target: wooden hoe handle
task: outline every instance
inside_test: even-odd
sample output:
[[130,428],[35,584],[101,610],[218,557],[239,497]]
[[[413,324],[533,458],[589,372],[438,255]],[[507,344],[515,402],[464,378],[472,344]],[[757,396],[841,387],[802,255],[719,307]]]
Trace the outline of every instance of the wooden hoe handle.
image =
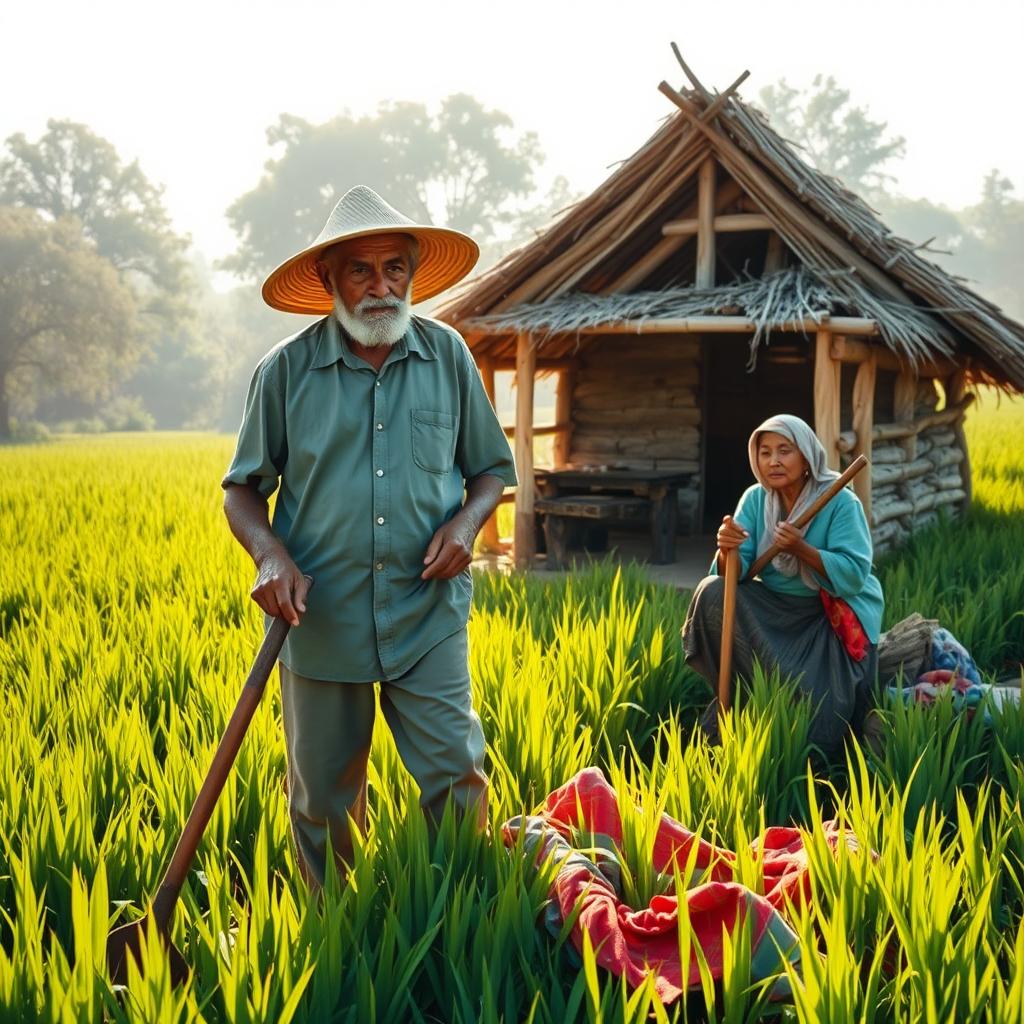
[[[859,455],[841,475],[792,524],[801,530],[863,469],[869,464],[865,455]],[[745,581],[754,578],[782,549],[777,545],[771,545],[752,565],[744,577]]]
[[740,562],[738,550],[734,548],[725,552],[723,611],[718,689],[719,710],[728,710],[731,704],[732,637],[734,629],[736,590],[739,579]]
[[[261,700],[268,680],[291,626],[284,618],[275,618],[266,634],[254,661],[200,790],[195,800],[151,907],[152,915],[160,931],[166,934],[173,911],[197,849],[254,714]],[[306,576],[307,580],[312,587],[312,579]]]

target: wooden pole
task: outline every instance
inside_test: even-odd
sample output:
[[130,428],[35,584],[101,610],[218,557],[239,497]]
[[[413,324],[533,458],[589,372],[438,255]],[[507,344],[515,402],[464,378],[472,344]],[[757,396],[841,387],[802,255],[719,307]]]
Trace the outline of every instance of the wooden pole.
[[736,590],[739,581],[740,567],[739,553],[737,549],[731,549],[725,553],[723,606],[723,610],[718,687],[719,711],[727,711],[731,705],[731,682]]
[[[714,314],[680,318],[622,320],[578,328],[574,327],[562,332],[552,331],[552,335],[566,335],[574,338],[579,335],[601,335],[679,333],[746,333],[757,329],[758,323],[744,316]],[[877,321],[856,317],[831,317],[826,320],[809,318],[781,321],[768,324],[772,332],[816,333],[825,325],[831,331],[858,335],[875,336],[878,332]]]
[[[714,232],[719,233],[772,230],[773,224],[766,215],[754,213],[716,215],[712,221]],[[699,218],[683,218],[665,222],[662,227],[662,234],[667,237],[680,235],[688,237],[699,233],[700,223]]]
[[708,157],[703,161],[698,172],[697,259],[695,285],[699,288],[709,288],[715,285],[715,177],[716,165],[713,157]]
[[823,327],[817,332],[816,341],[814,376],[814,401],[815,431],[825,449],[828,467],[837,470],[839,466],[839,453],[837,445],[840,432],[840,363],[832,359],[831,352],[832,331],[827,327]]
[[533,415],[536,351],[529,333],[523,332],[517,335],[516,364],[516,388],[515,458],[518,480],[515,504],[514,537],[514,560],[517,568],[524,569],[531,565],[535,551],[535,523],[534,508],[535,488],[533,468]]
[[785,245],[780,235],[773,230],[768,238],[764,268],[765,276],[783,269],[785,265],[786,251]]
[[555,437],[553,452],[554,465],[556,469],[564,467],[568,461],[571,450],[572,428],[572,398],[575,380],[575,369],[571,367],[561,371],[558,376],[556,388],[555,423],[559,426],[565,425],[565,429]]
[[[961,485],[965,495],[960,509],[966,512],[972,500],[972,478],[969,452],[964,427],[964,419],[962,415],[952,423],[956,439],[964,454],[964,460],[960,463]],[[946,407],[950,408],[962,404],[966,404],[966,400],[974,396],[968,395],[966,374],[960,370],[951,375],[944,385],[946,396]]]
[[[894,392],[894,421],[898,423],[912,423],[915,418],[916,397],[919,377],[911,371],[905,369],[898,373],[895,383]],[[903,449],[906,463],[913,462],[916,457],[916,433],[901,440],[900,444]]]
[[[832,358],[840,362],[857,364],[872,356],[876,359],[879,369],[894,371],[898,373],[909,368],[916,377],[944,377],[956,371],[957,365],[951,360],[942,357],[921,361],[910,367],[907,362],[901,362],[893,350],[881,345],[875,345],[845,337],[835,337],[832,346]],[[832,318],[831,323],[833,330],[839,333],[840,329],[837,325],[843,318]]]
[[[846,486],[868,465],[867,459],[859,455],[844,472],[821,494],[815,499],[811,506],[798,516],[793,523],[798,529],[802,529]],[[773,544],[763,554],[759,556],[748,570],[743,579],[748,580],[755,578],[782,550],[777,544]]]
[[[497,516],[497,509],[487,520],[484,524],[481,533],[481,545],[484,551],[494,554],[500,550],[500,541]],[[494,362],[490,359],[483,359],[480,364],[480,370],[484,388],[492,407],[496,407],[495,374]]]
[[[855,457],[862,455],[870,462],[872,457],[874,406],[877,362],[873,356],[858,366],[853,389],[853,426],[857,439],[857,444],[853,453]],[[853,489],[861,501],[868,524],[871,525],[872,495],[871,473],[857,475],[853,482]]]
[[[629,291],[647,278],[652,272],[689,241],[689,235],[677,235],[664,236],[645,254],[635,261],[631,262],[621,275],[599,290],[599,294],[610,294]],[[716,191],[716,207],[721,210],[739,197],[742,191],[734,182],[729,181]],[[682,214],[686,217],[695,216],[698,202],[692,201]]]

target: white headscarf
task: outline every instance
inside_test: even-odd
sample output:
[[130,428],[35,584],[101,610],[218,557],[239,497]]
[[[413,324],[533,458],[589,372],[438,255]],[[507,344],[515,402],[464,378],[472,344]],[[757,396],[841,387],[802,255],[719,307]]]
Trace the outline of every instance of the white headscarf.
[[[758,545],[757,556],[762,554],[773,544],[776,525],[785,520],[795,521],[840,474],[828,468],[826,452],[813,430],[805,421],[793,415],[781,414],[769,418],[757,427],[751,435],[748,444],[749,461],[754,475],[765,491],[764,516],[764,529]],[[761,435],[767,432],[779,434],[794,443],[807,462],[809,468],[806,482],[787,518],[779,492],[771,488],[760,472],[757,455]],[[782,552],[772,560],[773,567],[784,576],[794,576],[799,572],[802,581],[812,590],[820,589],[809,568],[793,554]]]

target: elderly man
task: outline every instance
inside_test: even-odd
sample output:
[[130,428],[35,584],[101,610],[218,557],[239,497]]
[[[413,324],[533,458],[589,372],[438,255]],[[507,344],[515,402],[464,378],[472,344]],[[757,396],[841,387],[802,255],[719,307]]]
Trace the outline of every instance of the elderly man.
[[[329,314],[273,348],[255,369],[233,460],[224,479],[225,510],[232,532],[255,562],[257,577],[251,596],[268,615],[286,618],[293,626],[282,652],[280,672],[288,770],[289,811],[301,870],[311,885],[323,884],[328,838],[340,861],[352,859],[348,819],[364,821],[367,765],[375,714],[374,682],[380,682],[380,707],[430,818],[439,819],[448,798],[483,822],[487,786],[482,729],[471,702],[466,626],[472,590],[469,567],[475,536],[515,477],[511,453],[464,341],[448,326],[410,313],[410,305],[443,291],[467,274],[479,256],[475,242],[459,232],[415,224],[362,185],[341,198],[316,242],[274,270],[262,288],[269,305],[286,311]],[[272,527],[268,519],[268,497],[278,489]],[[309,593],[304,572],[316,580]]]

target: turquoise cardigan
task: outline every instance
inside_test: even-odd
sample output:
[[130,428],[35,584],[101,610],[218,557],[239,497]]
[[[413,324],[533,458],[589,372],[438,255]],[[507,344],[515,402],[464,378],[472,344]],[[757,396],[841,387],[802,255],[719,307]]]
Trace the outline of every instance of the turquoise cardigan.
[[[815,516],[804,535],[806,542],[819,550],[828,578],[824,579],[812,571],[812,575],[827,592],[846,601],[850,606],[873,644],[878,642],[884,603],[880,583],[872,573],[872,541],[862,506],[856,495],[848,488],[840,491],[824,509]],[[751,534],[739,548],[742,567],[741,577],[753,563],[764,528],[765,488],[755,483],[741,497],[733,518]],[[808,588],[799,575],[789,577],[781,574],[770,564],[759,574],[762,581],[770,590],[802,597],[815,596],[818,591]],[[717,557],[712,563],[711,574],[717,574]]]

